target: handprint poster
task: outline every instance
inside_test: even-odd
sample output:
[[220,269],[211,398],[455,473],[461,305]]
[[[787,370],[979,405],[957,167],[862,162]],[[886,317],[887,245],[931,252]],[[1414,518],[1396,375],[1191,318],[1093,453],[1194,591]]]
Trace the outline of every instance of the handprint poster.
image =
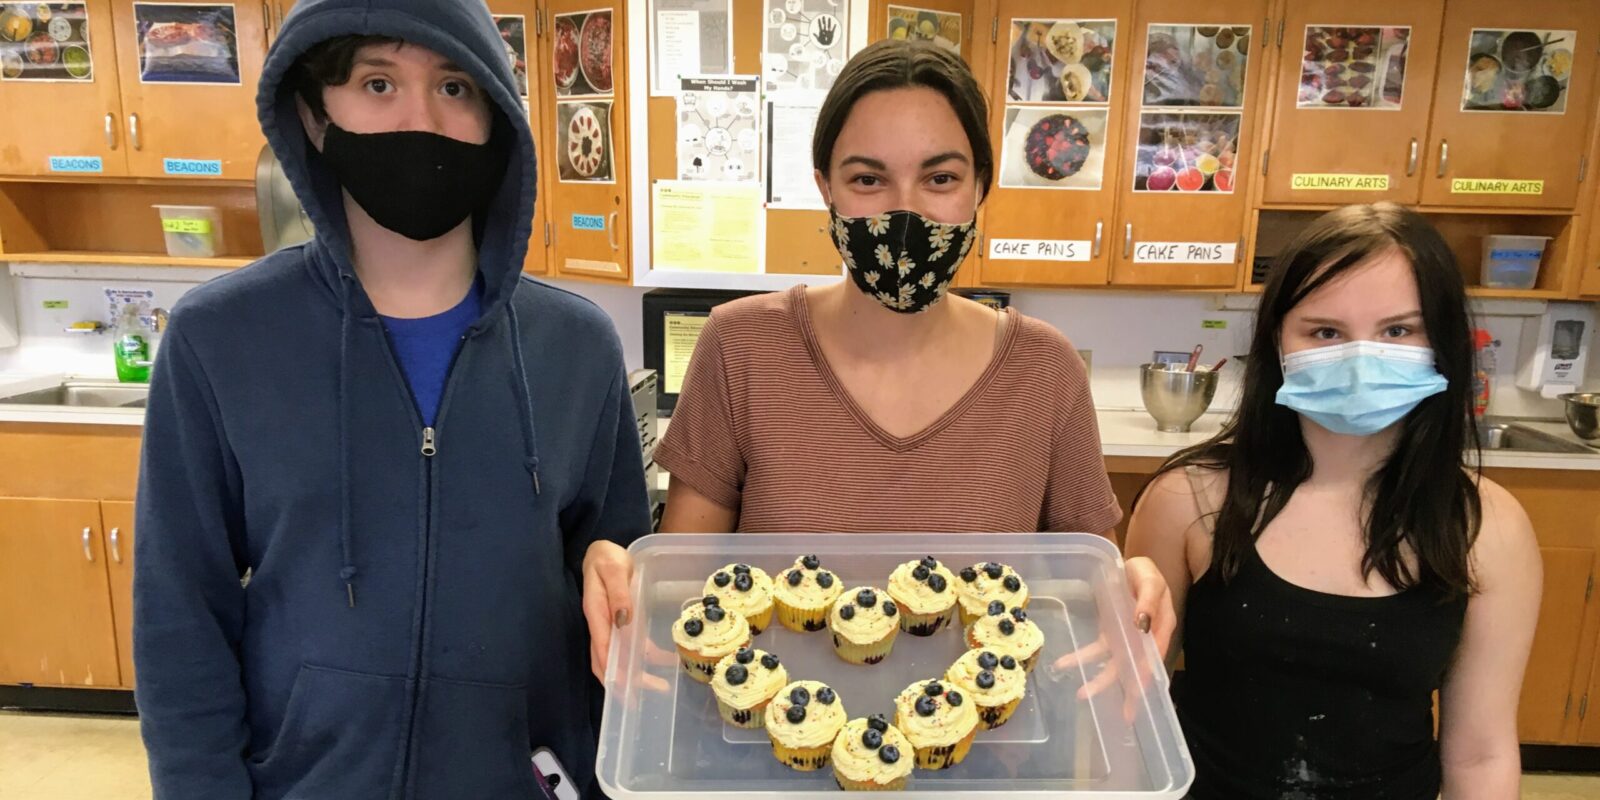
[[848,57],[847,0],[766,0],[765,45],[762,58],[764,88],[768,93],[787,89],[829,89]]

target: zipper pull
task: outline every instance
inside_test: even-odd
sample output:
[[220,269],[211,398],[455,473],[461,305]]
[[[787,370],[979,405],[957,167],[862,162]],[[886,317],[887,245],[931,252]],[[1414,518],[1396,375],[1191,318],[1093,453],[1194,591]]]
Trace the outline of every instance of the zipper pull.
[[437,452],[435,433],[434,427],[424,427],[421,449],[421,454],[427,457],[433,457]]

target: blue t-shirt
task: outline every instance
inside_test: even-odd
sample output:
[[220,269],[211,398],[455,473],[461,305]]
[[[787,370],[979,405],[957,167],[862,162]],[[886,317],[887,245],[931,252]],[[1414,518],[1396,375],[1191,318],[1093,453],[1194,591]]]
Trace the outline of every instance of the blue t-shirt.
[[407,319],[383,316],[382,320],[425,426],[434,426],[448,373],[463,336],[468,328],[480,316],[483,287],[480,278],[459,304],[445,312],[424,318]]

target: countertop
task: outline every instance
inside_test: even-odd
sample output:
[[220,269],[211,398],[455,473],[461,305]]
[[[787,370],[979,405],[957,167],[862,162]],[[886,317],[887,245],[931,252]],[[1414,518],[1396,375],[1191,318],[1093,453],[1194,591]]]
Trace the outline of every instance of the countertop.
[[[1226,418],[1225,414],[1207,414],[1195,423],[1191,432],[1184,434],[1157,432],[1153,421],[1142,408],[1101,407],[1097,411],[1103,454],[1109,457],[1165,458],[1183,448],[1200,442],[1218,432]],[[142,426],[144,409],[96,408],[24,405],[6,405],[0,402],[0,423],[11,422],[123,425]],[[1556,454],[1519,451],[1485,451],[1483,466],[1501,468],[1600,471],[1600,448],[1590,447],[1593,452],[1586,454]],[[65,377],[60,375],[26,376],[0,375],[0,397],[58,385]],[[1573,434],[1563,421],[1520,421],[1519,423],[1571,442],[1585,444]],[[670,421],[663,419],[660,434],[664,435]]]

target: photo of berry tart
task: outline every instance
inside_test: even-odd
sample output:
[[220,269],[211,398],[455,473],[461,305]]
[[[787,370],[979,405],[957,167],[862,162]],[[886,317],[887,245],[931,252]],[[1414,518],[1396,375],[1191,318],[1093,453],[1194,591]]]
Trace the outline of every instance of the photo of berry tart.
[[1078,173],[1087,161],[1091,147],[1090,132],[1077,118],[1062,114],[1052,114],[1036,122],[1028,132],[1024,145],[1024,151],[1027,165],[1034,174],[1052,181],[1065,179]]

